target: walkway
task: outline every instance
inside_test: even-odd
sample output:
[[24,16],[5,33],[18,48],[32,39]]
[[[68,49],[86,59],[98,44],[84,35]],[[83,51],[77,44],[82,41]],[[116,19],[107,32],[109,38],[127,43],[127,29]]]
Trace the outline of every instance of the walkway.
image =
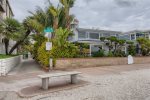
[[[29,88],[35,86],[41,87],[41,80],[36,76],[39,74],[45,73],[43,72],[37,71],[32,73],[24,74],[19,73],[20,75],[17,74],[5,77],[0,77],[0,100],[150,100],[150,77],[149,79],[150,73],[150,64],[138,64],[136,65],[129,65],[109,66],[97,67],[89,68],[75,69],[82,72],[83,73],[79,78],[82,80],[86,81],[88,84],[84,86],[70,89],[66,90],[63,89],[58,92],[50,93],[43,93],[37,96],[29,98],[21,98],[15,93],[25,88]],[[53,83],[57,83],[62,82],[63,78],[56,78],[49,80]],[[23,65],[28,65],[25,61]],[[31,60],[32,64],[36,64]],[[24,72],[23,70],[20,71]],[[11,92],[14,91],[16,92]]]
[[33,72],[31,73],[35,72],[42,71],[42,70],[41,66],[32,59],[29,59],[25,60],[19,65],[13,69],[11,70],[13,71],[9,71],[11,72],[7,75],[21,74],[29,73]]

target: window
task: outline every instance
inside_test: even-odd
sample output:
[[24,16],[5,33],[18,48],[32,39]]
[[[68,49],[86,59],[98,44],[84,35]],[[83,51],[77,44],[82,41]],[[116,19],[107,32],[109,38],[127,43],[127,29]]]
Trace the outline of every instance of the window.
[[110,37],[110,33],[103,33],[103,37]]
[[84,37],[84,39],[87,38],[88,38],[88,34],[85,32],[81,32],[83,33],[78,33],[78,38],[79,38],[83,39]]
[[149,34],[145,34],[145,38],[149,39]]
[[135,34],[131,34],[131,40],[135,40]]
[[126,40],[130,40],[130,35],[126,34],[128,35],[124,34],[126,35],[121,35],[120,34],[119,39]]
[[99,33],[90,33],[89,35],[90,39],[99,39]]
[[137,38],[144,37],[144,34],[142,33],[136,33],[136,36]]

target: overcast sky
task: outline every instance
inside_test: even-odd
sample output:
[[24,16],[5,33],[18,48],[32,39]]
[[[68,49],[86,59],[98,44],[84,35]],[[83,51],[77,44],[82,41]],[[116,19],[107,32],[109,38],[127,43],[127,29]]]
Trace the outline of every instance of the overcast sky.
[[[79,26],[83,28],[91,28],[93,27],[101,29],[118,30],[123,31],[136,30],[134,29],[143,30],[150,30],[150,0],[76,0],[76,2],[74,6],[71,10],[71,13],[74,14],[79,21],[80,22]],[[9,0],[11,5],[14,12],[15,18],[21,21],[27,16],[29,15],[28,11],[34,11],[36,8],[36,6],[40,6],[44,8],[45,4],[46,6],[46,1],[44,0]],[[51,0],[56,6],[59,0]]]

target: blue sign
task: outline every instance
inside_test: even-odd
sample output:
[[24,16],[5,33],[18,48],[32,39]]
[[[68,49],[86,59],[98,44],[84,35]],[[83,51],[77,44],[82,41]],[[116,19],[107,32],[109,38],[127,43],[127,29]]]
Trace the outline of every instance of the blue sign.
[[45,33],[50,32],[54,32],[53,28],[49,27],[45,28],[44,31]]

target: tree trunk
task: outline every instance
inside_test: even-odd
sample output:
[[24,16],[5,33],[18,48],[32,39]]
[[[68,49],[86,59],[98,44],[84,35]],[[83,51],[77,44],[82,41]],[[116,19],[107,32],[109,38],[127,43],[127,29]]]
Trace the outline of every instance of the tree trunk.
[[27,31],[24,38],[21,40],[16,42],[16,43],[11,49],[9,52],[9,55],[11,55],[16,48],[21,44],[23,43],[26,38],[30,35],[31,31],[29,30],[27,30]]
[[8,49],[9,43],[9,39],[5,38],[4,38],[5,50],[6,55],[8,55]]

